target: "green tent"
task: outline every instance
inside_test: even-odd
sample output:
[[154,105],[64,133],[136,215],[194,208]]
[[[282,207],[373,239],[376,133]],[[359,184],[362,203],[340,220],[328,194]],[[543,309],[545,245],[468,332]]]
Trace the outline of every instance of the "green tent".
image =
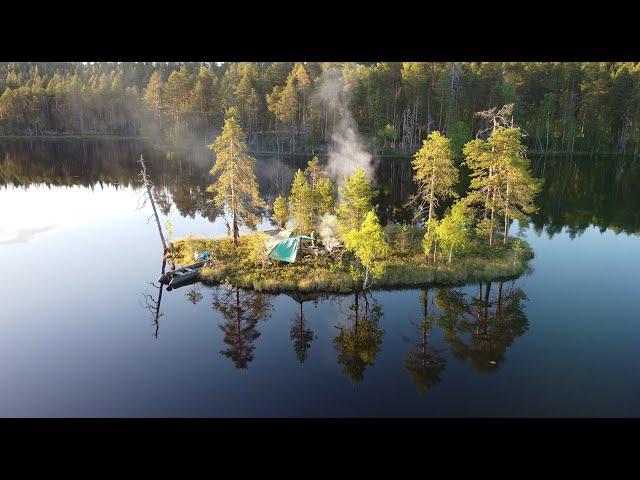
[[310,237],[301,235],[302,236],[296,236],[290,237],[278,243],[271,251],[268,255],[271,259],[290,263],[294,263],[298,252],[301,240],[314,240]]

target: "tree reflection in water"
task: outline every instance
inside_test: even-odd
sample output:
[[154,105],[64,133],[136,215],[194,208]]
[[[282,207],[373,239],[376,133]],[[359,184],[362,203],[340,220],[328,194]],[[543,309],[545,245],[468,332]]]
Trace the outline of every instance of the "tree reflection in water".
[[524,334],[528,328],[528,321],[523,309],[523,302],[528,299],[523,290],[513,283],[505,291],[504,282],[500,281],[497,285],[497,294],[491,297],[492,283],[480,284],[477,296],[472,296],[468,302],[461,291],[454,289],[440,289],[436,296],[436,304],[441,311],[440,324],[444,331],[444,337],[453,356],[462,361],[469,360],[474,369],[479,372],[495,371],[504,360],[504,354],[515,338]]
[[[347,324],[336,327],[341,331],[333,340],[334,346],[338,353],[338,363],[343,371],[355,384],[363,379],[364,371],[367,366],[373,365],[375,359],[381,348],[382,339],[385,332],[378,324],[383,315],[381,307],[375,300],[370,306],[366,292],[355,292],[355,302],[349,306],[351,313],[347,314]],[[365,304],[363,310],[359,300],[362,294]]]
[[267,296],[254,290],[242,290],[237,286],[223,285],[213,290],[213,308],[221,313],[224,321],[218,326],[224,333],[223,341],[228,347],[219,353],[232,360],[236,368],[245,370],[253,359],[254,342],[260,335],[257,326],[258,322],[270,318],[272,311],[272,307]]
[[300,364],[304,363],[308,357],[308,349],[310,348],[312,341],[316,338],[313,331],[307,327],[307,321],[304,317],[303,304],[306,301],[312,300],[317,301],[317,297],[306,296],[298,293],[288,293],[299,305],[300,309],[298,313],[295,314],[293,323],[290,329],[290,338],[293,342],[293,346],[297,359]]
[[189,301],[191,303],[194,305],[198,303],[203,297],[202,292],[201,294],[200,288],[201,288],[199,283],[194,283],[192,287],[187,291],[185,295]]
[[[429,344],[429,333],[433,325],[437,318],[434,313],[429,313],[429,289],[425,289],[421,295],[420,299],[423,306],[423,321],[419,324],[414,324],[418,329],[420,333],[418,342],[414,344],[416,348],[408,352],[405,361],[405,368],[415,383],[420,395],[441,381],[441,377],[446,365],[446,360],[442,354],[444,350],[435,348]],[[432,306],[432,311],[435,310]]]
[[[158,290],[158,294],[155,297],[147,291],[142,293],[143,300],[141,303],[142,307],[151,312],[154,329],[154,337],[158,339],[159,327],[159,320],[162,315],[161,310],[162,295],[164,289],[164,285],[159,283],[157,286],[154,282],[149,282],[150,285]],[[165,273],[166,265],[166,260],[164,257],[163,260],[161,270],[161,275]]]

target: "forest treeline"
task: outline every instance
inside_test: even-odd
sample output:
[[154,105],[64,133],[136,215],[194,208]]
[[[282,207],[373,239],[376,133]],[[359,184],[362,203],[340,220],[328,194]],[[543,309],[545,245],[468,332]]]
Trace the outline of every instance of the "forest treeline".
[[[221,131],[225,111],[236,106],[250,148],[260,151],[315,153],[328,149],[336,123],[347,108],[361,134],[376,152],[414,153],[431,131],[437,130],[447,135],[459,156],[463,144],[487,128],[487,117],[476,113],[513,103],[509,121],[526,132],[525,142],[531,150],[575,152],[640,152],[640,63],[519,62],[457,63],[386,62],[374,63],[282,63],[65,63],[0,63],[0,136],[83,135],[144,136],[178,145],[198,140],[211,141]],[[339,82],[326,82],[337,77]]]

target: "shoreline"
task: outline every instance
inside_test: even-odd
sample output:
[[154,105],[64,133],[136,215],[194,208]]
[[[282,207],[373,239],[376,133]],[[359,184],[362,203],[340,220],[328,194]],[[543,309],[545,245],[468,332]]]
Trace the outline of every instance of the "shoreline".
[[[0,141],[24,140],[29,141],[41,140],[45,141],[60,140],[71,141],[94,140],[112,140],[145,141],[150,142],[157,148],[170,150],[175,149],[179,150],[181,149],[188,150],[189,147],[154,141],[151,137],[137,136],[123,136],[103,134],[91,134],[81,135],[77,134],[61,135],[0,135]],[[527,153],[532,155],[541,156],[611,156],[618,155],[634,157],[634,152],[630,151],[575,151],[543,150],[529,149]],[[292,153],[283,151],[249,150],[249,154],[256,155],[303,156],[309,156],[328,157],[327,151],[311,152],[294,152]],[[390,152],[382,154],[376,154],[375,156],[381,158],[411,158],[415,152]],[[201,147],[206,148],[206,142],[203,142]]]
[[[264,266],[251,259],[250,242],[251,233],[240,237],[240,244],[235,252],[230,238],[190,238],[174,240],[176,266],[193,263],[193,252],[207,250],[211,251],[213,260],[211,264],[198,272],[198,280],[207,285],[229,284],[266,293],[284,293],[289,292],[331,294],[345,294],[360,290],[360,283],[352,278],[347,264],[322,257],[298,260],[295,264],[282,264],[276,261]],[[513,280],[530,271],[529,261],[535,256],[530,246],[522,240],[518,251],[513,248],[514,244],[511,240],[507,249],[497,247],[493,250],[480,252],[455,259],[450,265],[444,259],[435,264],[426,261],[423,254],[409,254],[405,256],[393,256],[388,260],[384,275],[372,285],[371,290],[393,290],[426,287],[450,287],[482,282]]]

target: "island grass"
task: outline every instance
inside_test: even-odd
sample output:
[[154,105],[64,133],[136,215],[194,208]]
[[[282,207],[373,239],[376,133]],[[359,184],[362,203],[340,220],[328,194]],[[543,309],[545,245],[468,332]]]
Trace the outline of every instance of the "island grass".
[[[359,288],[361,284],[352,278],[349,268],[349,254],[345,254],[342,263],[325,257],[302,259],[293,264],[274,262],[267,264],[255,260],[256,255],[251,251],[250,235],[240,236],[238,248],[234,249],[230,238],[186,238],[174,242],[175,264],[189,264],[194,262],[193,252],[207,250],[213,254],[209,267],[203,269],[198,273],[202,283],[214,285],[225,282],[260,291],[277,293],[287,291],[327,293],[347,293]],[[534,256],[531,248],[521,240],[517,249],[512,239],[507,247],[497,246],[492,250],[477,250],[447,263],[446,258],[438,260],[436,264],[425,259],[424,255],[412,251],[403,255],[395,253],[387,261],[384,275],[374,283],[373,287],[380,289],[426,286],[451,286],[516,278],[528,271],[528,261]]]

